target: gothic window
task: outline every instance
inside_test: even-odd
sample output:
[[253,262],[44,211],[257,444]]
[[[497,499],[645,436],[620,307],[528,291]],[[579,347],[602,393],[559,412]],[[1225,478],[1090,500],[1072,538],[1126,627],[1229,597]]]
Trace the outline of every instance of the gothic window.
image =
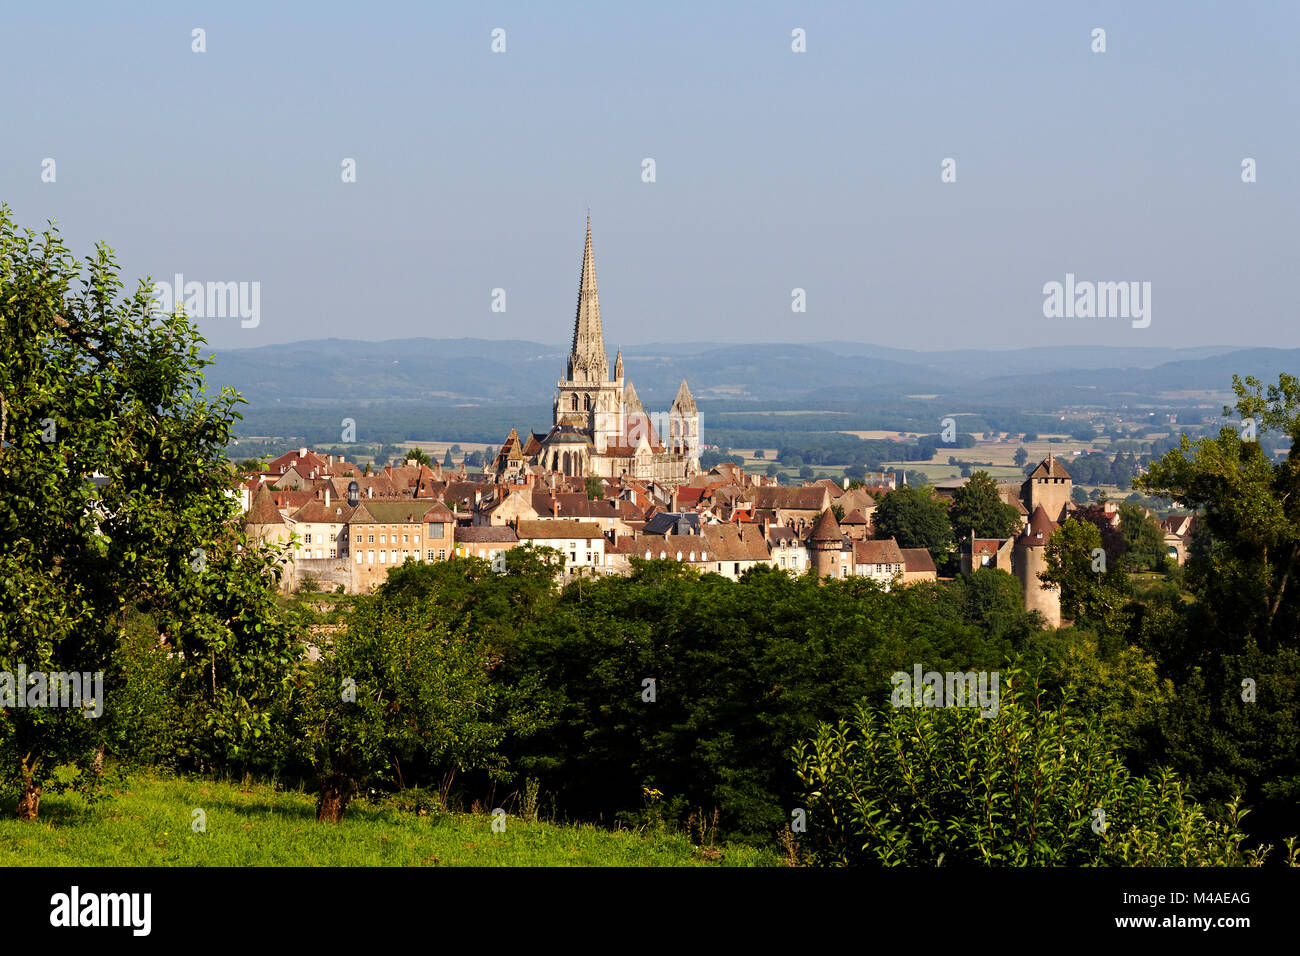
[[575,392],[572,397],[572,410],[574,411],[578,410],[578,397]]
[[591,411],[590,395],[584,395],[584,411]]

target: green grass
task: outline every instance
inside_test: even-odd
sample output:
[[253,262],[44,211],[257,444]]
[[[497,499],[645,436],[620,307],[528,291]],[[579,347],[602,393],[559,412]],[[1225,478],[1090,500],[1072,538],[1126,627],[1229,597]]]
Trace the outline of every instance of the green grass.
[[[0,826],[0,866],[698,866],[702,865],[771,866],[781,863],[776,854],[737,844],[701,851],[678,832],[612,831],[590,825],[531,822],[508,816],[504,832],[494,833],[489,814],[439,814],[419,816],[354,801],[341,825],[316,823],[314,795],[257,784],[246,786],[201,779],[138,775],[124,782],[93,803],[77,793],[49,794],[42,799],[38,823],[17,822],[9,805]],[[206,832],[192,832],[195,808],[206,813]]]

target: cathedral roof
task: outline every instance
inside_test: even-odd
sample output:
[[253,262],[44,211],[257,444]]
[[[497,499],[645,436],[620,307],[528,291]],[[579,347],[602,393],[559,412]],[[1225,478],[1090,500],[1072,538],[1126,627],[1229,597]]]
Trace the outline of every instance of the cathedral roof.
[[573,381],[580,371],[582,380],[605,381],[608,377],[608,361],[603,340],[590,221],[588,216],[586,236],[574,330],[569,365],[569,378]]
[[671,407],[675,411],[679,411],[685,413],[694,413],[698,411],[696,404],[684,378],[683,379]]

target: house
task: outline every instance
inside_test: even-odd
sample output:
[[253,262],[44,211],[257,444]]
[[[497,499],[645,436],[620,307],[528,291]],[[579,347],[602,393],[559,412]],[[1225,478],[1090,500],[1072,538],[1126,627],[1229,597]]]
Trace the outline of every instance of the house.
[[904,562],[902,582],[905,587],[917,582],[932,581],[937,581],[937,570],[930,552],[923,548],[906,548],[901,550]]
[[378,499],[360,499],[348,523],[349,545],[352,557],[352,593],[364,593],[386,580],[389,569],[410,559],[420,562],[424,553],[425,515],[434,506],[432,501]]
[[904,555],[893,537],[888,539],[859,541],[854,542],[853,559],[853,574],[870,578],[884,585],[887,591],[894,583],[902,582],[905,566]]
[[566,578],[581,574],[604,573],[606,540],[600,526],[593,522],[573,520],[552,519],[544,520],[520,521],[517,528],[518,540],[534,545],[552,548],[564,555]]

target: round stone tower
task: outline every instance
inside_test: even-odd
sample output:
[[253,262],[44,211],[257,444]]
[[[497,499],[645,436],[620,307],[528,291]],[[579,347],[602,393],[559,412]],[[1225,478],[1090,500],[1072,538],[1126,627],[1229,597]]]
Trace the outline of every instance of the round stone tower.
[[1026,610],[1040,612],[1049,628],[1059,628],[1061,624],[1060,589],[1043,583],[1039,576],[1047,567],[1045,554],[1048,541],[1058,526],[1048,515],[1043,506],[1039,505],[1034,510],[1026,530],[1015,540],[1012,557],[1013,570],[1022,585]]
[[839,579],[842,547],[842,532],[833,512],[828,508],[820,516],[810,532],[808,544],[813,564],[819,578],[830,577]]

